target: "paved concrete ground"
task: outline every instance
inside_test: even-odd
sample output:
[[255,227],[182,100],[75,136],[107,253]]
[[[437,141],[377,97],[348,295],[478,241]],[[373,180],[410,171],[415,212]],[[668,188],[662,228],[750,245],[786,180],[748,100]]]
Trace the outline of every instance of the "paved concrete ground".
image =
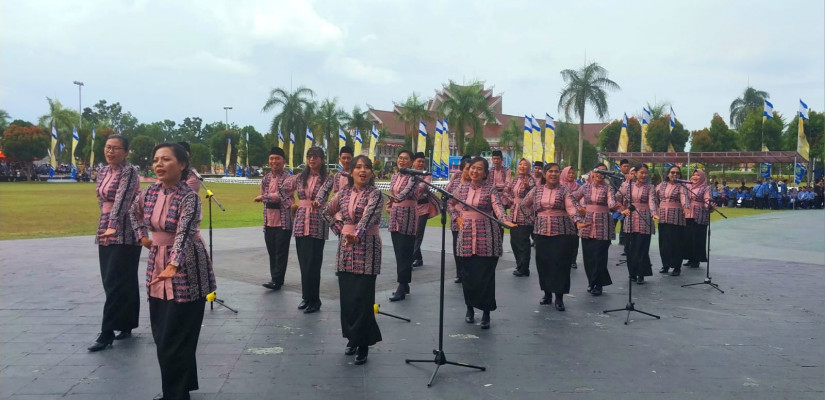
[[[384,272],[379,278],[377,298],[384,311],[412,318],[412,324],[378,315],[384,341],[373,347],[367,366],[352,366],[352,357],[344,356],[333,264],[336,241],[327,242],[322,288],[324,305],[320,313],[305,315],[295,308],[300,300],[298,267],[294,255],[290,262],[285,290],[273,293],[259,286],[268,278],[261,228],[224,229],[215,232],[215,254],[220,298],[241,311],[236,315],[220,307],[206,313],[198,353],[200,390],[192,393],[195,399],[333,398],[396,399],[556,399],[822,399],[825,395],[825,322],[821,286],[825,273],[825,213],[818,210],[774,213],[713,223],[712,276],[725,295],[705,285],[683,288],[679,285],[703,281],[706,269],[684,269],[682,277],[656,276],[632,290],[639,309],[662,315],[661,321],[634,313],[630,326],[623,325],[626,313],[602,314],[603,309],[624,307],[627,296],[626,269],[612,265],[619,257],[619,246],[611,246],[611,270],[615,283],[598,299],[587,295],[584,269],[572,270],[572,290],[565,313],[537,304],[541,295],[535,273],[528,278],[512,277],[513,260],[508,248],[497,269],[497,297],[500,309],[493,312],[491,331],[463,323],[464,308],[460,286],[447,279],[444,348],[449,360],[487,366],[485,372],[443,365],[432,388],[425,387],[434,364],[405,365],[405,358],[430,359],[438,337],[438,230],[428,228],[425,244],[425,266],[414,271],[411,297],[396,304],[386,300],[394,287],[395,271],[389,239],[385,235]],[[98,354],[85,351],[98,331],[103,297],[92,237],[0,241],[0,399],[150,399],[159,392],[160,378],[144,302],[137,336]],[[655,237],[651,252],[655,270],[660,265]],[[447,256],[447,277],[455,273],[451,253]]]

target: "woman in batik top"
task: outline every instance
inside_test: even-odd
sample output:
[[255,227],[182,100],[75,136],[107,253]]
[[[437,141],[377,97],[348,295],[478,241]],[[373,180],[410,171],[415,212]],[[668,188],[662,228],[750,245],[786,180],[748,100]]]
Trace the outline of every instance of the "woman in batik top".
[[201,202],[197,194],[184,182],[190,173],[188,155],[181,145],[174,143],[163,143],[156,146],[153,152],[153,166],[158,182],[144,189],[134,202],[131,217],[141,244],[150,249],[146,274],[152,331],[161,372],[163,399],[189,399],[189,391],[198,389],[197,367],[195,355],[204,314],[206,296],[217,289],[211,261],[203,239],[198,232],[201,212]]
[[688,194],[690,206],[687,210],[686,219],[686,242],[685,253],[682,258],[688,260],[685,265],[691,268],[698,268],[701,262],[707,262],[706,244],[707,240],[707,231],[710,220],[710,215],[713,205],[710,201],[710,190],[707,184],[706,175],[704,171],[697,169],[691,176]]
[[[617,207],[614,194],[602,174],[590,172],[588,182],[581,186],[574,196],[580,207],[579,211],[584,213],[583,221],[578,223],[578,233],[582,243],[583,259],[588,280],[588,291],[594,296],[602,295],[603,287],[611,285],[612,281],[607,267],[608,251],[611,242],[615,237],[615,232],[611,209]],[[595,168],[603,170],[608,168],[603,164],[597,164]]]
[[556,163],[550,163],[545,166],[545,172],[540,185],[538,185],[527,194],[522,202],[522,211],[531,215],[534,222],[533,229],[536,245],[536,268],[539,275],[540,288],[545,293],[540,302],[541,305],[551,304],[555,293],[554,305],[557,310],[564,311],[563,295],[569,293],[571,264],[569,253],[576,249],[574,245],[578,240],[575,222],[580,220],[570,192],[567,187],[560,184],[560,166]]
[[[412,275],[412,266],[417,222],[416,212],[415,181],[411,175],[398,172],[392,176],[390,184],[390,196],[386,208],[389,215],[389,229],[396,260],[398,287],[389,300],[394,301],[404,300],[410,289],[409,285]],[[397,160],[398,169],[409,168],[414,154],[408,150],[400,150]]]
[[[471,156],[465,154],[462,158],[459,164],[459,170],[451,176],[449,181],[444,190],[452,194],[460,184],[470,182],[469,171]],[[453,239],[453,251],[456,268],[456,277],[454,281],[456,283],[462,283],[463,271],[463,267],[461,263],[462,258],[458,256],[457,246],[458,242],[458,233],[459,229],[456,221],[457,215],[450,210],[450,227]]]
[[624,217],[623,230],[627,236],[626,241],[627,267],[630,279],[639,284],[644,284],[644,276],[652,276],[652,266],[649,255],[649,248],[652,234],[655,233],[654,222],[652,216],[655,211],[655,194],[653,185],[647,182],[649,171],[647,165],[640,163],[634,167],[636,177],[624,183],[621,188],[623,207],[622,213]]
[[342,335],[348,340],[344,354],[356,356],[354,362],[357,366],[367,361],[369,347],[382,340],[381,333],[375,319],[374,310],[376,277],[380,272],[382,252],[382,243],[379,231],[382,207],[382,194],[374,185],[373,165],[368,156],[359,155],[352,161],[348,185],[340,188],[323,212],[334,233],[339,236],[336,267],[340,293]]
[[659,249],[662,262],[662,267],[659,272],[666,274],[672,268],[671,276],[679,276],[681,271],[681,263],[683,259],[686,221],[685,220],[685,213],[689,206],[686,188],[674,180],[681,179],[681,169],[677,166],[673,166],[668,169],[668,173],[656,189],[656,198],[659,210],[653,216],[660,221],[658,225],[659,231]]
[[508,182],[508,186],[504,190],[503,196],[506,200],[505,203],[511,205],[511,212],[510,219],[519,226],[510,230],[510,242],[516,262],[516,269],[512,274],[521,277],[530,275],[529,267],[530,263],[531,247],[531,234],[533,231],[533,220],[531,215],[520,210],[519,205],[527,194],[536,184],[535,180],[530,173],[530,162],[526,159],[522,158],[517,165],[517,176]]
[[[467,310],[464,322],[474,323],[474,309],[478,308],[483,312],[481,324],[482,329],[490,329],[490,312],[497,308],[495,296],[495,271],[498,260],[502,253],[502,237],[500,225],[495,221],[471,208],[465,206],[454,199],[447,203],[457,218],[456,222],[459,228],[457,250],[462,262],[464,271],[463,282],[463,292]],[[511,228],[516,226],[509,218],[501,201],[499,191],[486,179],[489,169],[487,159],[477,156],[470,163],[469,172],[471,181],[458,186],[454,194],[456,198],[503,222],[507,226]]]
[[[96,341],[87,349],[92,352],[108,348],[114,341],[131,337],[131,330],[138,326],[140,304],[138,278],[137,273],[141,249],[135,234],[128,214],[132,203],[139,190],[139,174],[137,168],[125,161],[129,151],[128,140],[121,135],[110,135],[104,144],[104,154],[108,165],[102,168],[98,178],[96,192],[101,213],[95,241],[98,247],[101,277],[106,298],[104,304],[101,331]],[[116,330],[121,332],[115,336]]]
[[[576,178],[576,171],[571,165],[563,169],[560,175],[560,184],[568,189],[571,195],[576,193],[580,186]],[[578,237],[573,245],[573,249],[569,252],[571,268],[573,269],[577,269],[577,260],[580,244]],[[574,200],[574,204],[578,210],[580,205]]]

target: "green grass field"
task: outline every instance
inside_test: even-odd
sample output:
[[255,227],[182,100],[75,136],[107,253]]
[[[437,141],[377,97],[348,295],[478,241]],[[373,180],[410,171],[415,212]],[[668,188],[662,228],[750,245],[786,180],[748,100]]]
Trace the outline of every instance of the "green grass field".
[[[39,182],[33,183],[0,183],[0,240],[66,236],[91,235],[95,233],[99,216],[99,210],[94,192],[96,186],[92,183],[68,183],[60,184]],[[220,228],[257,226],[262,224],[262,205],[253,202],[253,198],[259,193],[259,185],[227,184],[209,184],[210,188],[228,211],[222,212],[213,205],[213,227]],[[760,210],[723,208],[722,212],[731,218],[748,216],[772,211]],[[428,220],[428,226],[440,226],[440,217]],[[722,218],[713,212],[712,222]],[[206,220],[206,208],[203,213]]]

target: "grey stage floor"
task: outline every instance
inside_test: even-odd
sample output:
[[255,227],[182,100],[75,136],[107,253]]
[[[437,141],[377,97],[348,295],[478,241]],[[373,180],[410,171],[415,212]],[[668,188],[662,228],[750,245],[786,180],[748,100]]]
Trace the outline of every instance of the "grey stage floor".
[[[566,313],[538,304],[540,294],[535,270],[529,278],[512,277],[513,259],[507,244],[497,272],[498,311],[493,312],[491,331],[463,323],[464,307],[460,285],[452,283],[454,273],[449,232],[445,294],[444,349],[449,359],[488,367],[484,372],[447,365],[440,368],[434,387],[426,386],[435,364],[405,364],[405,358],[430,359],[438,341],[439,229],[428,228],[425,244],[425,266],[414,270],[411,297],[396,304],[387,300],[395,284],[394,256],[385,231],[384,268],[378,280],[377,298],[384,311],[412,318],[412,324],[378,315],[384,340],[373,348],[366,366],[352,366],[352,358],[343,355],[334,267],[335,240],[327,241],[322,282],[323,310],[307,316],[295,308],[300,300],[300,280],[296,258],[291,256],[285,290],[272,293],[259,285],[269,279],[261,228],[224,229],[215,231],[215,256],[220,298],[240,311],[237,315],[219,306],[207,311],[198,351],[200,390],[193,393],[193,399],[320,399],[324,398],[463,399],[821,399],[825,396],[825,325],[821,284],[825,276],[825,214],[821,210],[774,213],[713,223],[712,279],[725,291],[723,295],[705,284],[682,289],[679,285],[703,281],[706,269],[684,269],[681,277],[652,276],[646,285],[632,287],[637,308],[661,315],[661,321],[634,312],[629,325],[624,325],[626,312],[603,314],[604,309],[625,307],[628,291],[625,267],[612,265],[619,259],[620,247],[611,245],[610,271],[615,282],[600,298],[587,295],[584,268],[572,271],[572,292],[566,299]],[[150,399],[160,391],[160,380],[145,302],[135,337],[94,355],[85,350],[97,334],[103,299],[95,247],[90,237],[0,241],[0,399]],[[651,252],[655,272],[660,266],[655,237]]]

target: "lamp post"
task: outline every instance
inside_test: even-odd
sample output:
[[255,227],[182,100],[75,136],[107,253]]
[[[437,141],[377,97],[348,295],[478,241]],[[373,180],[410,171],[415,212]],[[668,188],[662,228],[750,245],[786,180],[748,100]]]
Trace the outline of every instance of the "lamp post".
[[224,107],[223,107],[225,111],[226,117],[225,124],[226,122],[226,129],[229,130],[228,119],[228,111],[234,108],[230,106],[226,106]]
[[79,94],[79,104],[78,108],[79,116],[79,129],[82,129],[82,109],[81,111],[82,103],[82,88],[84,85],[84,83],[80,81],[73,81],[74,84],[78,86]]

